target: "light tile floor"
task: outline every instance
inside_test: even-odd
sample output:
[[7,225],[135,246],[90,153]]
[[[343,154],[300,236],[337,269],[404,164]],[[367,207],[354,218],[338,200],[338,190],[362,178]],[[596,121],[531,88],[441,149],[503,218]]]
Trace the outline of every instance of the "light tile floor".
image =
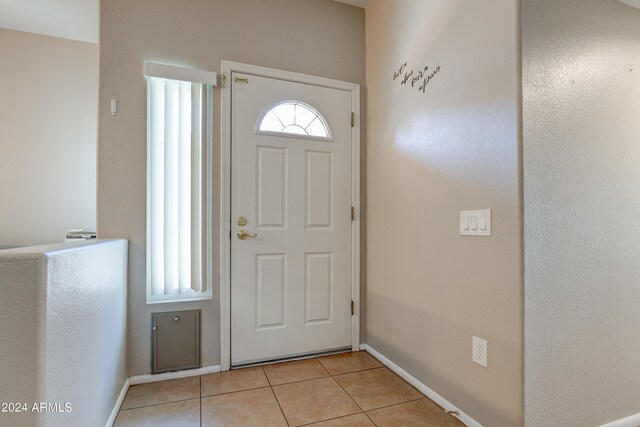
[[201,376],[132,386],[128,392],[115,423],[116,427],[142,426],[157,427],[225,426],[240,427],[287,427],[311,425],[315,427],[363,427],[367,426],[392,427],[431,426],[458,427],[464,425],[380,363],[368,353],[362,351],[298,361],[248,368]]

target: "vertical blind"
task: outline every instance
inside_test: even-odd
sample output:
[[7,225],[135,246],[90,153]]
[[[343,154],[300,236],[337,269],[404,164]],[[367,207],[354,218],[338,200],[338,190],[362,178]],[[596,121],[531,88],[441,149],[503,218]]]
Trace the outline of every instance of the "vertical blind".
[[202,201],[203,137],[203,115],[206,84],[157,76],[159,72],[149,72],[149,68],[145,67],[148,94],[147,191],[147,301],[151,303],[210,297],[211,293],[203,281],[203,205]]

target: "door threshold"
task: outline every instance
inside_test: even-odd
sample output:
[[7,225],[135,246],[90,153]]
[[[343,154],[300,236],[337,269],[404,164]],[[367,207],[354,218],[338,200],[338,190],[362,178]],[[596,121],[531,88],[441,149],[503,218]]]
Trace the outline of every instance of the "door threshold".
[[345,353],[352,352],[352,348],[350,347],[343,348],[312,353],[279,358],[262,361],[252,362],[242,364],[234,365],[230,367],[231,370],[251,367],[268,365],[299,360],[311,359],[317,357],[326,356]]

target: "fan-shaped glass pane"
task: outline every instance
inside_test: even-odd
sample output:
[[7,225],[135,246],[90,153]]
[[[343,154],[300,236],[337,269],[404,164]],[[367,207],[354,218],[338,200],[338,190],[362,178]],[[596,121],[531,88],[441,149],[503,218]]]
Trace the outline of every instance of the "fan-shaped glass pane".
[[316,119],[312,121],[308,127],[306,129],[308,135],[317,136],[326,136],[326,129],[324,125],[321,120],[318,119],[320,118],[316,118]]
[[304,103],[293,101],[286,101],[278,104],[269,109],[262,117],[258,130],[262,132],[275,132],[294,135],[303,135],[322,138],[330,138],[330,133],[327,124],[323,117],[312,107]]
[[269,111],[264,117],[261,124],[260,130],[266,131],[279,132],[283,132],[284,126],[273,111]]
[[291,124],[295,123],[295,105],[290,103],[285,103],[287,104],[282,104],[275,106],[272,110],[282,122],[285,126]]
[[298,104],[296,107],[295,124],[305,128],[317,117],[317,114],[308,108],[302,105]]
[[302,127],[297,125],[289,125],[282,130],[283,133],[287,133],[303,135],[308,135],[307,131]]

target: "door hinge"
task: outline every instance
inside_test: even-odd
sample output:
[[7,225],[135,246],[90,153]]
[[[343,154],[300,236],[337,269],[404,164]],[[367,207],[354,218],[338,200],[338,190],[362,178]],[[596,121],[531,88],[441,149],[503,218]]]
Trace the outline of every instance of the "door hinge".
[[355,209],[352,205],[351,210],[351,220],[354,221],[355,219]]
[[354,301],[351,301],[351,315],[353,316],[355,312],[355,305]]
[[229,239],[233,238],[232,237],[232,232],[230,229],[229,234]]
[[354,127],[355,125],[355,113],[353,112],[351,112],[351,127]]
[[226,73],[222,73],[221,82],[221,86],[222,88],[226,88],[226,81],[227,77]]

